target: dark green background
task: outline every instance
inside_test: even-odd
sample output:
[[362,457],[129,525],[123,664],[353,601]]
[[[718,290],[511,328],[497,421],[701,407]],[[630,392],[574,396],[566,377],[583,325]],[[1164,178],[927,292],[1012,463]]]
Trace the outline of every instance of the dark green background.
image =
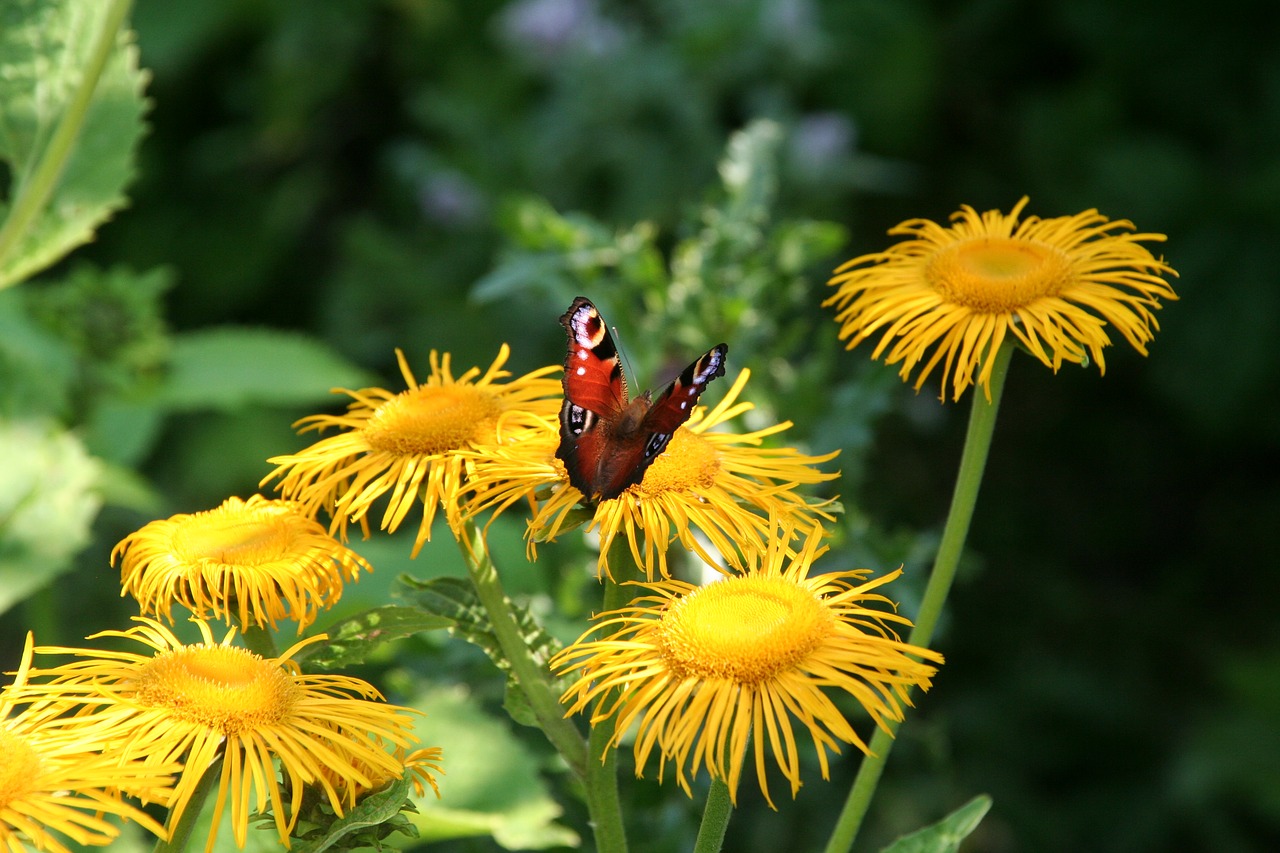
[[[131,204],[80,257],[175,271],[166,314],[176,331],[239,323],[304,330],[396,384],[391,350],[401,345],[419,365],[430,347],[453,351],[460,365],[489,361],[498,341],[511,341],[521,371],[561,358],[560,305],[532,298],[482,306],[467,297],[474,282],[496,265],[505,199],[530,193],[621,227],[650,219],[674,241],[683,215],[707,196],[727,136],[755,117],[775,118],[785,129],[779,215],[837,220],[851,231],[846,249],[812,272],[812,303],[823,298],[826,273],[843,259],[885,246],[887,228],[914,215],[942,220],[962,203],[1006,210],[1027,193],[1030,213],[1054,217],[1092,208],[1170,237],[1162,251],[1181,275],[1147,360],[1120,345],[1109,352],[1107,375],[1068,367],[1058,377],[1026,358],[1015,359],[964,570],[938,645],[949,661],[897,744],[863,849],[989,792],[996,802],[968,851],[1268,850],[1280,845],[1280,658],[1275,611],[1280,586],[1270,548],[1280,513],[1276,328],[1280,301],[1280,53],[1261,4],[968,2],[516,2],[186,2],[141,0],[134,17],[154,104]],[[916,398],[903,386],[846,501],[859,505],[887,529],[936,529],[945,511],[968,405],[937,405],[934,382]],[[227,448],[215,418],[177,422],[148,468],[181,510],[254,490],[264,452],[208,461],[209,448]],[[748,790],[730,831],[729,850],[812,850],[824,839],[856,762],[839,763],[831,786],[810,773],[799,799],[772,815]],[[288,416],[238,420],[251,451],[289,441]],[[865,369],[866,347],[842,357],[850,372]],[[815,310],[815,335],[834,335],[835,325]],[[491,849],[483,840],[438,849]]]

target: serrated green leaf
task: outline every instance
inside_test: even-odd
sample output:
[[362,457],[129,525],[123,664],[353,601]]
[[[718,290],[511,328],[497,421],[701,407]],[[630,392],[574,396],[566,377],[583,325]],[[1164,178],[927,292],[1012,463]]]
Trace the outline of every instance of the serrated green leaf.
[[[537,725],[533,712],[513,676],[510,665],[492,628],[485,610],[467,581],[446,576],[423,581],[403,574],[399,579],[402,587],[398,592],[398,597],[412,602],[426,612],[447,618],[453,622],[452,632],[482,649],[508,677],[507,694],[504,704],[515,720],[525,725]],[[530,649],[535,659],[544,666],[560,648],[560,643],[544,631],[529,611],[508,601],[523,640]]]
[[172,410],[233,409],[251,404],[282,405],[314,404],[329,401],[333,387],[357,388],[373,383],[371,377],[324,345],[304,336],[263,329],[235,328],[218,328],[175,336],[169,376],[159,394],[160,403]]
[[404,808],[411,788],[410,780],[402,776],[381,789],[364,797],[341,818],[335,820],[323,837],[294,842],[292,849],[298,853],[320,853],[336,846],[340,849],[351,849],[351,845],[341,843],[344,839],[372,827],[377,827],[395,819]]
[[915,832],[901,837],[883,849],[882,853],[956,853],[962,841],[974,831],[992,805],[992,799],[986,795],[979,795],[940,821]]
[[0,160],[8,164],[12,177],[11,197],[0,202],[0,288],[11,285],[56,262],[77,246],[91,240],[95,229],[126,203],[123,191],[132,178],[135,149],[143,131],[145,73],[139,70],[131,32],[118,26],[128,3],[93,0],[8,0],[0,6]]
[[416,607],[388,605],[369,610],[339,622],[326,630],[329,640],[302,648],[295,656],[295,660],[304,661],[309,669],[333,670],[366,661],[372,650],[383,644],[424,631],[451,627],[454,621],[445,617],[429,614]]

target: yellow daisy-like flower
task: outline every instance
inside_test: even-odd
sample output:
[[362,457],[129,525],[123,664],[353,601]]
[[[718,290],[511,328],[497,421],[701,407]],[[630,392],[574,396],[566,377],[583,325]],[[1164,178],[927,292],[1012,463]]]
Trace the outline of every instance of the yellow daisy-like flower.
[[171,608],[174,601],[189,609],[195,617],[230,620],[234,612],[241,626],[276,626],[278,618],[296,619],[299,633],[316,620],[320,609],[330,607],[341,597],[344,581],[356,580],[360,570],[372,571],[366,560],[333,539],[319,523],[303,514],[298,504],[254,495],[246,501],[233,497],[214,510],[156,520],[123,539],[112,552],[112,563],[121,558],[121,595],[130,594],[140,603],[142,614],[162,616],[172,623]]
[[350,781],[326,768],[324,772],[331,783],[354,801],[358,801],[371,791],[376,790],[395,778],[401,778],[407,774],[417,797],[424,797],[428,786],[439,799],[438,783],[433,773],[445,775],[442,763],[443,751],[440,747],[421,748],[411,752],[403,747],[396,747],[392,752],[395,759],[400,766],[399,772],[389,773],[382,767],[373,767],[362,764],[359,768],[370,780],[369,786],[358,784],[348,787]]
[[414,557],[429,538],[436,511],[442,510],[454,531],[460,522],[459,500],[468,476],[461,450],[501,448],[555,421],[560,405],[561,383],[545,377],[561,369],[551,365],[504,383],[511,374],[502,369],[510,354],[505,343],[487,372],[474,367],[455,378],[452,374],[449,354],[430,353],[431,376],[419,384],[399,349],[396,354],[408,390],[398,393],[376,388],[342,392],[353,398],[345,415],[313,415],[297,422],[302,432],[336,427],[343,430],[297,453],[269,459],[277,468],[261,482],[277,479],[282,496],[299,501],[312,516],[322,509],[331,515],[330,532],[339,532],[345,542],[348,522],[359,522],[367,534],[367,515],[377,499],[390,495],[379,527],[394,532],[414,505],[421,500],[422,515],[413,552]]
[[[814,467],[835,457],[838,451],[819,456],[803,455],[793,448],[765,447],[764,439],[790,428],[790,421],[747,433],[712,431],[752,408],[750,402],[736,402],[751,374],[744,369],[721,401],[711,411],[699,406],[645,473],[642,483],[631,486],[617,497],[597,503],[587,529],[599,530],[601,572],[609,575],[608,554],[616,536],[623,535],[637,564],[650,577],[668,577],[667,551],[673,539],[711,565],[718,563],[694,533],[701,533],[731,566],[739,568],[758,560],[770,545],[776,532],[770,519],[779,519],[796,529],[808,529],[834,517],[827,510],[831,501],[810,501],[795,490],[797,484],[809,485],[837,478]],[[524,499],[531,501],[536,509],[528,527],[531,559],[535,542],[552,540],[574,521],[583,494],[570,485],[562,463],[555,456],[559,433],[551,429],[490,457],[472,485],[478,494],[467,510],[472,514],[492,509],[497,513]],[[539,504],[535,499],[538,490],[556,486],[549,498]]]
[[884,251],[861,256],[841,265],[829,283],[839,289],[823,305],[836,307],[841,336],[851,348],[879,332],[873,359],[887,352],[886,364],[902,363],[901,376],[906,381],[922,362],[914,386],[918,391],[939,362],[943,362],[942,399],[949,383],[955,400],[976,380],[990,399],[989,379],[995,353],[1010,333],[1038,360],[1057,371],[1063,362],[1084,363],[1088,357],[1105,372],[1103,349],[1112,342],[1106,328],[1111,325],[1142,355],[1158,327],[1153,311],[1161,307],[1159,299],[1178,299],[1162,276],[1177,276],[1174,270],[1140,243],[1165,241],[1163,234],[1135,233],[1131,221],[1108,219],[1094,210],[1055,219],[1019,218],[1028,200],[1024,196],[1007,216],[996,209],[980,214],[967,205],[953,215],[950,228],[924,219],[907,220],[888,232],[908,238]]
[[[271,807],[279,839],[287,847],[306,785],[321,789],[338,815],[355,802],[356,792],[374,787],[375,779],[403,774],[404,763],[386,751],[384,743],[407,749],[412,740],[410,709],[386,704],[377,690],[364,681],[344,676],[303,674],[290,656],[324,635],[300,641],[278,658],[267,659],[231,644],[234,628],[217,644],[207,623],[196,619],[204,642],[186,646],[158,621],[137,616],[138,625],[126,631],[107,631],[90,638],[115,637],[137,641],[151,650],[143,654],[57,647],[36,648],[41,654],[71,654],[83,659],[54,668],[33,671],[24,698],[81,705],[74,722],[84,737],[111,744],[115,760],[165,762],[181,759],[185,768],[173,791],[168,826],[176,825],[207,767],[222,759],[212,830],[205,851],[212,851],[222,814],[229,801],[236,844],[245,845],[251,807],[260,813]],[[276,762],[285,784],[277,779]]]
[[17,853],[29,850],[70,853],[60,837],[66,837],[81,845],[103,846],[118,836],[119,828],[104,818],[107,814],[136,822],[163,839],[165,830],[143,811],[122,799],[124,793],[148,801],[165,802],[170,794],[171,775],[179,766],[122,760],[101,751],[105,745],[58,721],[61,705],[35,706],[14,715],[14,694],[24,689],[32,652],[29,634],[15,683],[0,698],[0,849]]
[[899,576],[900,570],[870,581],[866,569],[807,576],[811,563],[827,549],[818,547],[822,532],[815,530],[786,566],[788,533],[778,536],[763,565],[749,574],[726,577],[700,588],[674,579],[639,585],[651,594],[636,599],[631,606],[600,615],[599,623],[551,661],[559,673],[577,672],[581,677],[561,698],[573,714],[591,707],[591,725],[613,717],[616,728],[609,746],[614,748],[634,725],[637,774],[657,747],[660,781],[667,762],[675,764],[678,784],[689,793],[689,779],[704,764],[712,777],[725,781],[735,802],[746,751],[751,744],[760,788],[771,805],[765,769],[770,757],[790,783],[793,798],[801,785],[796,723],[809,734],[818,756],[823,778],[828,778],[827,748],[838,754],[840,741],[869,751],[826,691],[832,687],[855,698],[883,730],[888,719],[901,720],[911,687],[929,688],[935,667],[920,660],[942,663],[941,654],[901,642],[888,623],[911,624],[897,614],[867,606],[892,603],[874,590]]

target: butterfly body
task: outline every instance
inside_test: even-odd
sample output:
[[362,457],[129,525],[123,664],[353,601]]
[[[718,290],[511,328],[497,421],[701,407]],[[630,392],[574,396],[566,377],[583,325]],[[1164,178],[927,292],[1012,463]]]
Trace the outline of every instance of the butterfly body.
[[593,303],[579,296],[560,319],[569,336],[563,383],[566,397],[560,413],[560,443],[556,454],[564,463],[571,483],[588,501],[609,500],[642,480],[648,467],[666,447],[676,429],[688,419],[703,389],[712,379],[723,375],[727,345],[719,344],[693,363],[656,396],[647,391],[633,399],[628,396],[625,376],[613,339]]

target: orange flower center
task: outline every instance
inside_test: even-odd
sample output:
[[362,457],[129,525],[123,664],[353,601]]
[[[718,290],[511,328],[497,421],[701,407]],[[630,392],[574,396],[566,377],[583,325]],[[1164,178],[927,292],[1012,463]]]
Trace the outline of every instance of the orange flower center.
[[363,429],[363,434],[371,449],[403,456],[431,456],[463,448],[473,441],[492,440],[496,434],[496,425],[504,407],[493,394],[472,386],[451,385],[447,386],[423,386],[401,393],[378,408]]
[[239,647],[195,645],[181,648],[158,655],[142,669],[138,679],[137,698],[143,705],[164,709],[180,720],[219,731],[228,736],[279,723],[290,713],[297,699],[298,689],[287,671],[277,664]]
[[27,740],[20,736],[0,727],[0,756],[4,756],[0,763],[0,812],[3,812],[10,803],[21,798],[32,790],[33,783],[39,778],[41,771],[40,758]]
[[1072,280],[1070,261],[1060,250],[1048,245],[1023,239],[983,237],[965,240],[939,249],[931,257],[926,268],[927,281],[948,301],[983,313],[1006,313],[1028,305],[1039,298],[1056,295]]
[[659,647],[668,666],[679,678],[726,679],[747,685],[768,681],[807,658],[829,636],[834,620],[829,610],[810,591],[784,578],[737,576],[703,586],[672,605],[659,623]]
[[714,483],[721,464],[718,452],[711,442],[685,428],[681,428],[676,431],[667,447],[656,459],[646,472],[641,485],[643,491],[652,495],[665,491],[684,491],[697,488],[710,488]]

